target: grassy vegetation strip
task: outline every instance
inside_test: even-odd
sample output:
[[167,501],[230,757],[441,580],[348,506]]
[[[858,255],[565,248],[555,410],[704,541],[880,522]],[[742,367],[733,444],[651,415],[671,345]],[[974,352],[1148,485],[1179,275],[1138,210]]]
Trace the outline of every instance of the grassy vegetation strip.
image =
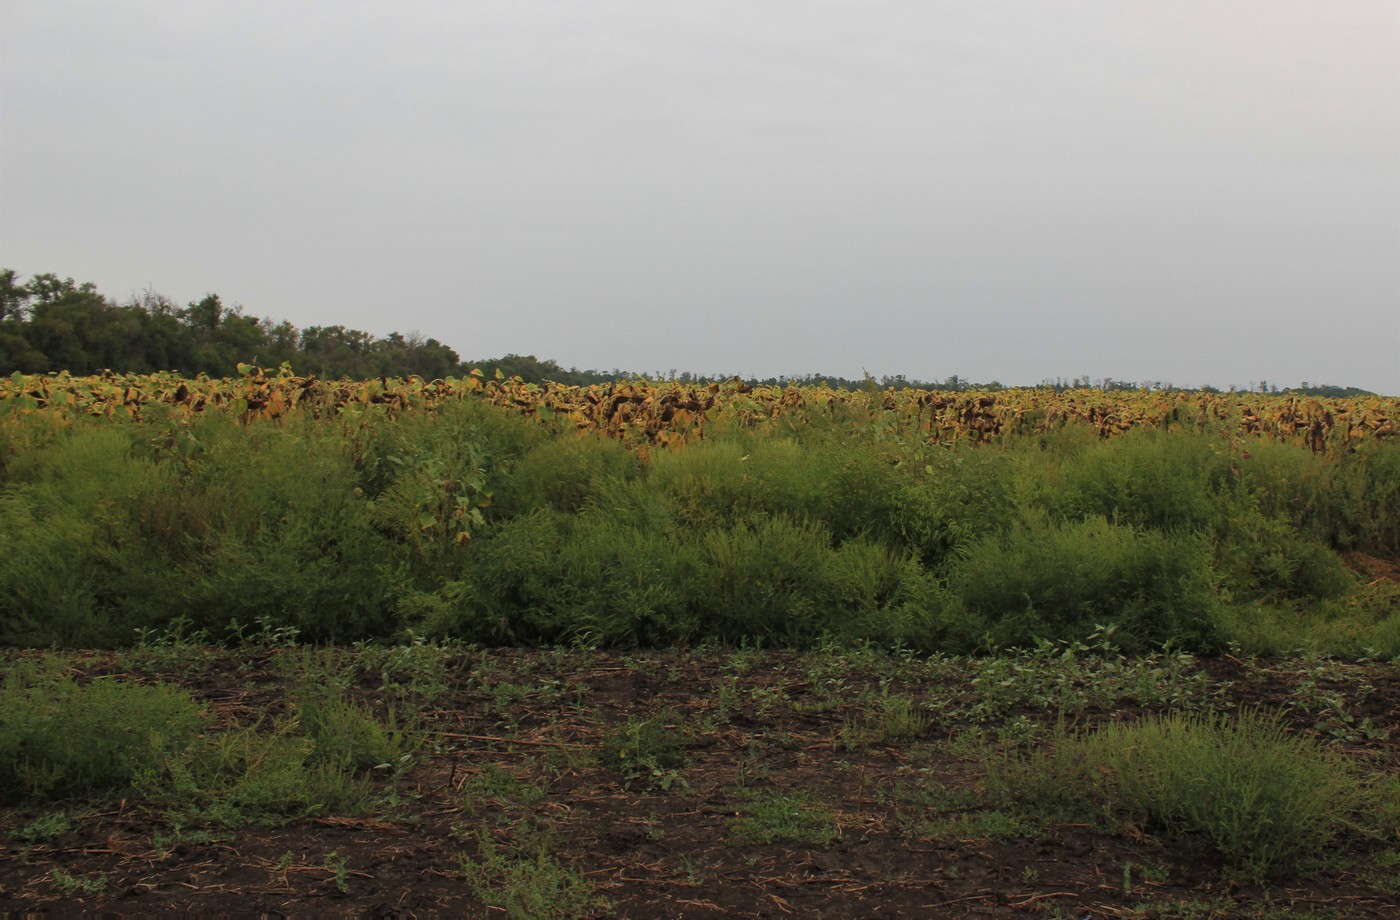
[[644,452],[562,421],[540,424],[484,400],[448,400],[435,408],[246,419],[226,409],[137,420],[75,416],[56,426],[49,409],[6,415],[0,426],[0,644],[107,648],[183,630],[220,640],[280,631],[306,640],[339,642],[419,636],[497,644],[653,647],[706,640],[807,646],[826,638],[957,654],[1078,640],[1110,628],[1119,648],[1276,653],[1300,650],[1359,657],[1400,654],[1400,591],[1392,571],[1400,549],[1400,442],[1375,438],[1331,454],[1209,426],[1142,427],[1107,440],[1077,422],[1041,434],[1010,431],[981,446],[935,444],[918,432],[854,410],[797,404],[749,424],[718,416],[700,442]]

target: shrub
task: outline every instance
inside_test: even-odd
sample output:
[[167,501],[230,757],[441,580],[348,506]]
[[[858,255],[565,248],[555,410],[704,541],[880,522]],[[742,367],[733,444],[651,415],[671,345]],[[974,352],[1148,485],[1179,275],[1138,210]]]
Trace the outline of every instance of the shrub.
[[925,570],[911,554],[898,552],[881,543],[861,539],[847,541],[833,552],[824,568],[824,578],[829,582],[832,600],[822,628],[833,638],[844,641],[866,641],[892,647],[900,646],[926,652],[971,653],[977,648],[987,625],[967,611],[958,598],[951,594],[937,577]]
[[604,511],[591,510],[574,518],[543,509],[502,524],[490,538],[473,547],[464,578],[447,586],[452,613],[439,617],[435,631],[478,641],[553,644],[584,638],[621,645],[666,643],[688,637],[695,629],[688,616],[688,561],[680,554],[678,543],[664,532],[648,533]]
[[566,513],[579,512],[603,484],[630,481],[641,475],[641,467],[635,455],[618,442],[595,435],[581,439],[560,437],[537,445],[512,465],[498,489],[492,511],[497,517],[507,517],[541,508],[549,508]]
[[292,697],[299,728],[314,743],[309,755],[312,763],[323,763],[352,772],[360,772],[385,765],[397,767],[408,752],[407,738],[391,716],[389,725],[382,725],[365,706],[355,704],[334,688],[307,684],[297,688]]
[[1233,720],[1222,716],[1172,715],[1107,726],[1093,733],[1061,737],[1053,751],[995,764],[990,783],[993,791],[1045,816],[1091,818],[1097,809],[1104,809],[1122,823],[1155,829],[1187,844],[1199,845],[1218,854],[1230,869],[1258,880],[1321,856],[1332,841],[1354,829],[1366,830],[1357,819],[1375,813],[1379,798],[1393,794],[1393,786],[1367,784],[1352,765],[1311,738],[1288,735],[1277,717],[1246,710]]
[[1078,523],[1054,524],[1035,520],[1000,538],[988,538],[971,547],[951,575],[951,585],[971,613],[989,624],[989,639],[995,647],[1030,646],[1037,640],[1082,640],[1100,626],[1117,626],[1115,639],[1125,651],[1139,651],[1170,642],[1194,649],[1207,649],[1213,645],[1218,601],[1210,576],[1209,554],[1202,539],[1142,530],[1094,518]]
[[93,522],[89,516],[51,502],[28,487],[10,487],[0,498],[0,643],[15,646],[102,646],[122,637],[103,623],[95,577]]
[[1355,586],[1355,579],[1334,553],[1322,544],[1303,535],[1282,519],[1265,517],[1255,509],[1243,509],[1231,515],[1212,536],[1214,544],[1214,565],[1219,575],[1223,591],[1236,602],[1262,601],[1269,603],[1322,600],[1341,596]]
[[836,543],[866,533],[888,538],[894,535],[893,520],[902,502],[903,477],[872,448],[856,445],[805,443],[777,436],[768,438],[749,437],[691,445],[682,450],[654,455],[646,482],[674,499],[681,521],[702,530],[781,516],[821,524]]
[[166,615],[169,601],[183,583],[161,564],[162,548],[144,539],[139,531],[143,498],[177,488],[169,473],[139,454],[129,429],[79,427],[15,458],[10,481],[0,491],[0,641],[15,645],[108,646],[129,637],[134,627],[152,625]]
[[1301,610],[1258,603],[1227,607],[1221,618],[1221,640],[1250,655],[1270,655],[1303,654],[1349,658],[1367,657],[1385,659],[1400,657],[1400,587],[1380,580],[1374,584],[1362,587],[1341,598],[1322,601],[1313,608]]
[[138,428],[80,429],[16,460],[15,478],[0,496],[0,590],[4,641],[14,644],[109,645],[129,637],[134,629],[156,627],[183,616],[197,628],[220,630],[232,619],[248,622],[263,618],[280,625],[295,625],[311,639],[387,630],[382,569],[364,562],[405,556],[403,550],[375,531],[364,500],[354,496],[354,471],[331,424],[304,417],[284,427],[273,423],[238,424],[224,414],[210,412],[188,427],[179,426],[154,450],[135,439]]
[[1300,529],[1314,531],[1324,518],[1324,493],[1330,474],[1328,469],[1336,464],[1302,447],[1263,439],[1249,445],[1247,457],[1242,457],[1238,464],[1242,483],[1258,511],[1267,518],[1287,520]]
[[679,450],[659,452],[652,456],[645,481],[648,488],[666,495],[676,510],[677,518],[687,526],[698,529],[724,526],[752,511],[753,476],[748,465],[749,456],[738,441],[706,441]]
[[927,457],[922,474],[905,483],[891,519],[891,533],[901,547],[913,551],[924,566],[932,570],[943,570],[965,549],[980,540],[1007,531],[1019,517],[1020,512],[1013,498],[1014,466],[1008,454],[992,451],[961,449],[955,451],[939,450]]
[[100,679],[82,687],[60,673],[56,664],[28,661],[13,667],[0,687],[0,800],[11,802],[92,799],[136,794],[173,810],[232,825],[255,819],[294,817],[318,811],[355,811],[365,806],[371,783],[357,773],[387,760],[397,764],[405,748],[401,734],[378,725],[366,712],[327,691],[306,694],[297,709],[306,722],[285,718],[264,731],[261,725],[212,731],[209,717],[186,691],[162,685],[137,684],[118,679]]
[[1053,519],[1073,522],[1100,517],[1119,523],[1159,531],[1192,532],[1218,528],[1233,507],[1241,501],[1234,484],[1230,457],[1216,438],[1179,431],[1169,434],[1145,428],[1090,445],[1065,457],[1058,454],[1045,456],[1046,473],[1031,487],[1034,503],[1050,512]]
[[82,687],[56,673],[56,668],[23,661],[9,672],[0,691],[0,797],[12,800],[62,800],[121,794],[142,772],[157,769],[168,756],[189,746],[208,723],[207,716],[186,691],[162,685],[144,685],[106,678]]
[[698,538],[699,567],[696,601],[704,606],[703,633],[731,643],[754,638],[801,645],[815,640],[832,619],[836,598],[825,573],[831,557],[829,534],[820,524],[777,517],[706,532]]
[[697,629],[690,607],[694,566],[675,534],[662,530],[646,530],[602,509],[592,509],[572,520],[550,571],[558,594],[555,634],[561,639],[586,638],[614,646],[665,645],[689,639]]
[[182,567],[189,584],[177,599],[185,604],[179,611],[198,627],[223,628],[231,619],[246,623],[264,619],[276,624],[296,626],[309,640],[345,639],[389,632],[386,569],[409,556],[411,548],[393,534],[377,529],[367,499],[355,494],[356,473],[342,443],[328,423],[302,417],[284,427],[271,422],[238,426],[216,414],[195,429],[203,446],[187,471],[185,489],[213,509],[198,556]]
[[1337,549],[1362,551],[1389,558],[1400,557],[1400,443],[1362,443],[1354,450],[1338,457],[1329,468],[1318,509],[1305,517],[1318,532],[1318,536]]

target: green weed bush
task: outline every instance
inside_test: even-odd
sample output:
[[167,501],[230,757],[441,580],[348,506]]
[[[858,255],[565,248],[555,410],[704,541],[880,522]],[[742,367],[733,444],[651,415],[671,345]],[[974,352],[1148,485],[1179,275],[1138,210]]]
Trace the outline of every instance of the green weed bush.
[[1357,589],[1346,596],[1326,601],[1304,610],[1261,603],[1230,606],[1223,611],[1219,619],[1222,641],[1248,655],[1277,656],[1297,653],[1353,659],[1360,658],[1394,659],[1400,656],[1400,586],[1381,581]]
[[1247,458],[1242,456],[1238,462],[1241,482],[1251,498],[1256,509],[1266,518],[1287,520],[1311,532],[1326,528],[1327,513],[1325,493],[1330,476],[1339,463],[1294,446],[1262,440],[1249,445]]
[[812,443],[777,437],[766,439],[747,437],[730,441],[708,442],[654,455],[647,478],[648,485],[672,497],[682,522],[698,529],[714,529],[781,516],[823,525],[836,543],[864,533],[887,534],[901,499],[902,477],[896,474],[891,464],[870,448]]
[[610,906],[597,892],[586,876],[560,863],[552,854],[552,841],[549,833],[528,825],[517,834],[523,839],[506,846],[499,846],[484,826],[477,835],[477,856],[461,855],[460,869],[474,895],[486,905],[503,913],[510,920],[576,920],[604,915]]
[[1294,869],[1323,855],[1328,845],[1343,834],[1369,831],[1361,817],[1376,814],[1382,799],[1393,794],[1389,786],[1369,784],[1351,764],[1308,737],[1290,735],[1276,717],[1245,710],[1236,718],[1179,714],[1108,726],[1092,733],[1063,737],[1051,752],[994,765],[991,786],[998,795],[1008,795],[1022,806],[1052,820],[1089,819],[1105,812],[1121,823],[1154,829],[1183,844],[1199,846],[1218,854],[1232,871],[1259,880],[1274,872]]
[[949,592],[941,580],[921,566],[912,554],[897,551],[884,544],[861,539],[847,541],[831,554],[822,571],[832,597],[821,628],[828,637],[844,642],[873,642],[886,647],[901,647],[925,652],[970,653],[977,649],[987,625],[967,611],[959,598]]
[[407,737],[391,714],[389,725],[381,724],[367,708],[352,701],[332,688],[314,685],[302,685],[293,694],[294,711],[301,730],[314,744],[309,753],[311,764],[323,763],[352,772],[361,772],[378,767],[397,767],[409,752]]
[[1295,447],[1262,440],[1248,445],[1249,456],[1239,461],[1240,474],[1259,512],[1269,519],[1283,522],[1291,529],[1338,551],[1356,550],[1391,558],[1400,553],[1400,454],[1393,446],[1365,443],[1346,453],[1325,457]]
[[426,627],[436,635],[449,635],[471,641],[503,643],[546,641],[545,635],[565,625],[551,608],[550,570],[563,543],[564,517],[549,510],[538,510],[515,518],[495,528],[489,538],[473,545],[465,576],[447,583],[442,592],[448,603]]
[[626,483],[641,475],[641,465],[636,455],[617,442],[596,435],[585,438],[559,438],[540,443],[514,463],[503,476],[492,509],[493,515],[506,518],[540,508],[548,508],[565,513],[577,513],[608,483]]
[[306,689],[297,697],[296,716],[272,724],[213,730],[209,716],[186,691],[162,685],[144,685],[110,677],[79,687],[51,661],[22,660],[11,668],[0,688],[0,801],[9,804],[38,801],[93,800],[135,794],[178,814],[229,824],[295,817],[313,812],[358,810],[367,804],[371,786],[367,771],[385,762],[397,767],[410,749],[403,732],[377,723],[365,709],[352,705],[333,689]]
[[300,733],[296,720],[281,720],[268,727],[259,725],[206,734],[187,747],[163,759],[157,768],[138,775],[136,787],[142,796],[174,813],[233,826],[244,823],[289,820],[315,813],[357,813],[369,804],[370,782],[344,766],[314,759],[316,741]]
[[755,636],[799,644],[819,634],[835,599],[824,590],[825,565],[829,557],[829,534],[818,524],[784,518],[776,518],[705,532],[698,541],[701,556],[700,595],[709,599],[712,606],[705,631],[725,641],[735,642]]
[[541,509],[500,525],[488,540],[473,548],[465,579],[446,586],[451,605],[433,627],[436,632],[479,641],[551,644],[587,637],[625,645],[674,638],[683,630],[681,562],[664,536],[653,539],[637,529],[604,515],[587,514],[576,518]]
[[1046,469],[1031,487],[1034,503],[1050,512],[1054,519],[1073,522],[1097,517],[1140,528],[1187,533],[1218,529],[1239,502],[1231,469],[1231,459],[1217,439],[1183,432],[1169,434],[1144,429],[1090,445],[1068,455],[1046,454],[1041,457]]
[[891,517],[890,533],[896,544],[913,551],[924,566],[942,572],[966,549],[978,541],[1008,531],[1021,517],[1016,498],[1016,470],[1011,457],[1002,452],[961,449],[953,451],[937,451],[925,458],[922,472],[903,485]]
[[15,459],[0,498],[0,641],[19,645],[107,645],[129,637],[136,626],[154,625],[171,614],[168,604],[181,582],[157,563],[162,551],[139,534],[145,498],[171,490],[173,478],[142,453],[127,429],[81,426]]
[[1231,595],[1238,600],[1322,599],[1339,596],[1349,589],[1353,581],[1333,552],[1301,530],[1311,494],[1315,503],[1319,462],[1306,450],[1264,442],[1249,445],[1260,454],[1232,450],[1212,435],[1146,430],[1078,449],[1067,457],[1048,454],[1040,471],[1034,466],[1026,490],[1034,506],[1044,509],[1055,521],[1076,522],[1101,517],[1112,522],[1170,534],[1211,536],[1214,563]]
[[[1316,535],[1337,549],[1362,551],[1392,559],[1400,557],[1400,443],[1360,444],[1355,450],[1339,457],[1329,468],[1319,513],[1313,516]],[[1305,517],[1301,523],[1306,526],[1310,521]]]
[[322,638],[383,628],[380,574],[364,560],[392,558],[396,549],[374,530],[362,501],[354,496],[353,473],[336,439],[307,430],[287,431],[272,425],[240,427],[216,413],[173,435],[175,446],[143,454],[151,449],[132,440],[133,428],[76,431],[20,463],[0,499],[0,590],[4,590],[3,640],[15,644],[109,645],[130,637],[134,629],[155,627],[183,616],[197,628],[220,629],[234,619],[247,623],[262,618],[298,626],[308,637]]
[[1210,576],[1210,556],[1202,540],[1184,536],[1171,536],[1094,518],[1078,523],[1031,522],[1003,537],[986,539],[969,549],[951,576],[951,585],[972,613],[988,624],[988,638],[993,647],[1032,646],[1038,640],[1084,639],[1100,626],[1116,626],[1115,640],[1126,651],[1140,651],[1169,642],[1197,650],[1213,645],[1218,601]]
[[207,725],[207,716],[185,691],[162,685],[144,685],[108,678],[81,687],[55,670],[28,660],[11,669],[0,688],[0,797],[9,802],[32,800],[66,800],[115,795],[130,787],[139,773],[156,769],[167,757],[190,746]]
[[1269,519],[1279,521],[1298,534],[1338,551],[1361,551],[1391,559],[1400,554],[1400,452],[1395,445],[1363,443],[1349,451],[1325,458],[1295,447],[1262,441],[1249,445],[1250,456],[1238,465],[1258,511]]
[[30,488],[12,487],[0,496],[0,599],[4,614],[0,616],[0,643],[23,646],[59,645],[64,646],[102,645],[120,638],[120,631],[103,623],[93,548],[93,522],[73,510],[53,502]]
[[1086,636],[1098,625],[1114,625],[1125,652],[1172,642],[1201,652],[1225,638],[1256,648],[1306,647],[1380,651],[1395,647],[1392,608],[1344,567],[1337,552],[1354,550],[1393,559],[1400,550],[1400,444],[1370,443],[1325,457],[1263,440],[1226,441],[1211,431],[1142,431],[1103,441],[1083,426],[1028,438],[1009,432],[981,448],[934,446],[923,434],[841,406],[769,420],[715,417],[698,443],[637,453],[607,439],[578,437],[565,420],[542,423],[469,399],[430,411],[389,414],[372,405],[317,419],[311,411],[281,421],[244,423],[232,412],[208,412],[189,420],[154,407],[144,423],[80,419],[70,428],[9,426],[0,451],[0,644],[112,647],[179,621],[219,642],[254,622],[316,642],[431,635],[492,643],[592,642],[623,646],[662,645],[706,639],[806,644],[823,637],[954,653]]
[[1235,516],[1218,538],[1215,551],[1216,567],[1221,574],[1223,585],[1237,600],[1276,603],[1300,600],[1313,601],[1340,597],[1355,586],[1355,579],[1333,551],[1289,527],[1282,519],[1264,517],[1257,512],[1247,511]]
[[574,624],[574,637],[590,637],[602,643],[625,646],[670,644],[691,638],[697,628],[688,606],[692,589],[693,564],[674,535],[645,529],[600,511],[588,511],[572,521],[554,564],[563,596],[572,607],[559,611],[565,622]]
[[182,594],[188,618],[198,627],[222,628],[231,620],[251,622],[261,619],[297,627],[307,640],[347,639],[387,628],[384,578],[377,564],[408,556],[413,549],[378,528],[366,498],[355,495],[355,470],[338,435],[312,418],[285,427],[270,423],[239,427],[214,415],[194,432],[203,445],[186,472],[189,491],[207,494],[206,503],[215,510],[199,558],[185,569],[190,585]]
[[678,718],[674,712],[662,712],[650,718],[633,718],[618,726],[605,737],[601,746],[601,762],[609,768],[617,771],[630,781],[642,778],[660,777],[668,771],[674,771],[685,765],[687,740],[683,730],[668,726],[667,722],[675,722]]

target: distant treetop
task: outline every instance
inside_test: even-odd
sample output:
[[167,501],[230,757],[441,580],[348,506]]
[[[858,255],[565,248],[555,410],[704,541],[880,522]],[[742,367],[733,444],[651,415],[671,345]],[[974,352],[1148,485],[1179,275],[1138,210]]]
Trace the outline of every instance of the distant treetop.
[[[274,368],[286,362],[299,373],[327,379],[419,376],[428,379],[462,376],[477,368],[489,376],[518,377],[527,382],[586,385],[638,378],[674,380],[683,383],[705,384],[733,378],[734,374],[697,374],[689,371],[642,374],[621,370],[583,370],[529,354],[463,361],[453,349],[433,338],[396,332],[380,337],[341,325],[298,327],[246,314],[240,305],[226,306],[216,293],[182,306],[151,290],[120,304],[99,293],[94,284],[48,273],[35,275],[24,283],[13,269],[0,269],[0,374],[68,371],[79,376],[107,371],[145,373],[165,370],[219,377],[236,375],[239,363]],[[853,391],[881,389],[998,390],[1001,382],[976,383],[955,374],[934,382],[899,375],[876,377],[866,373],[859,379],[817,373],[752,380],[757,386],[822,385]],[[1062,389],[1089,387],[1106,390],[1177,390],[1165,381],[1136,382],[1084,377],[1041,381],[1041,388]],[[1262,380],[1249,389],[1266,392],[1328,397],[1375,395],[1357,388],[1304,382],[1300,387],[1281,389]]]

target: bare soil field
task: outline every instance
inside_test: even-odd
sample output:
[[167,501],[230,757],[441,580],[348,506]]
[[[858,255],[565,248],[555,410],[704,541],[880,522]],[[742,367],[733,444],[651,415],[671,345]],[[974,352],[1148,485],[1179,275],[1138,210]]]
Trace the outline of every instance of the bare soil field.
[[68,655],[76,680],[168,681],[189,690],[223,725],[251,725],[287,714],[289,680],[342,680],[355,701],[412,728],[413,756],[376,770],[374,806],[363,814],[310,814],[275,824],[211,822],[136,800],[32,804],[0,811],[0,908],[6,915],[197,916],[788,918],[1064,917],[1069,918],[1400,917],[1400,840],[1345,838],[1304,868],[1251,880],[1229,871],[1209,848],[1144,825],[1047,822],[995,796],[988,770],[1007,752],[1037,750],[1069,732],[1174,710],[1235,712],[1249,706],[1280,713],[1291,732],[1318,738],[1375,772],[1400,771],[1400,667],[1395,663],[1164,655],[1134,660],[1064,648],[990,659],[941,659],[833,649],[805,652],[707,648],[637,653],[423,646],[395,657],[372,651],[265,647],[231,650],[190,645]]

